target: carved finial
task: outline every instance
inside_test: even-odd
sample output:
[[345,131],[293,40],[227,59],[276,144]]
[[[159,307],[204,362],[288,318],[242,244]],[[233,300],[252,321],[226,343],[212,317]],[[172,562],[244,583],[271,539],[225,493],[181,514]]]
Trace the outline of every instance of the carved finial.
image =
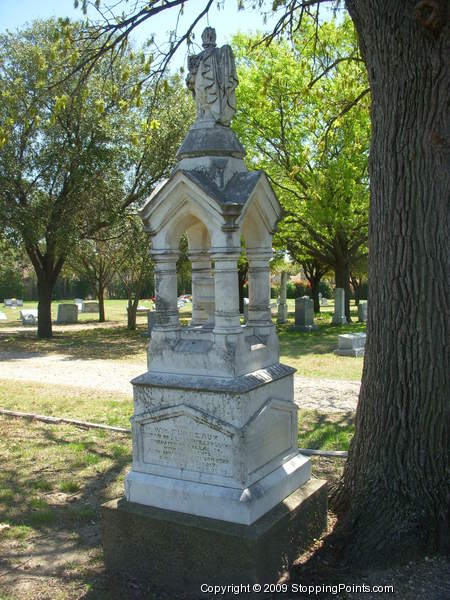
[[202,34],[202,44],[203,48],[216,47],[216,32],[214,28],[210,27],[206,27]]

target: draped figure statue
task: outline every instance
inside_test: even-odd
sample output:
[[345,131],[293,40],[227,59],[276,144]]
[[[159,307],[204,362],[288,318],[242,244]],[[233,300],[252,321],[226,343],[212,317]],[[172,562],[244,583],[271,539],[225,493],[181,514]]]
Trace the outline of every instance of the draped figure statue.
[[238,84],[233,53],[229,44],[217,49],[215,28],[207,27],[202,34],[203,51],[188,58],[188,66],[189,74],[186,81],[187,87],[192,91],[197,107],[197,119],[203,121],[210,121],[228,127],[236,109],[235,90]]

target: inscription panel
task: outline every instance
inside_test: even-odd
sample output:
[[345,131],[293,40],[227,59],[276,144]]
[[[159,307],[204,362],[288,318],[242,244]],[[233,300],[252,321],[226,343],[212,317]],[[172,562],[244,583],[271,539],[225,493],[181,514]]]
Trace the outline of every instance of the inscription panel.
[[291,447],[291,427],[292,415],[290,411],[276,409],[267,407],[251,425],[247,437],[248,466],[249,474],[260,468],[281,454],[289,451]]
[[142,426],[143,442],[143,459],[144,463],[224,476],[232,476],[232,440],[230,436],[220,431],[198,422],[191,418],[184,415],[163,420],[156,420]]

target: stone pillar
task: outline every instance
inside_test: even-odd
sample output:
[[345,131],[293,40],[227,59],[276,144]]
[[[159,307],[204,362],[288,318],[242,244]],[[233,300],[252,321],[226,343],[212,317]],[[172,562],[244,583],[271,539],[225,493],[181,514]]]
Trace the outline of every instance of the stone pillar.
[[334,314],[332,320],[332,324],[348,324],[345,316],[345,292],[343,288],[335,288],[334,295]]
[[295,324],[294,328],[299,331],[309,332],[318,327],[314,323],[314,301],[307,296],[304,296],[300,298],[296,298],[295,303]]
[[281,274],[280,283],[280,299],[278,307],[277,323],[282,324],[287,322],[288,318],[288,310],[286,298],[287,274],[284,270]]
[[358,305],[358,320],[361,322],[367,322],[367,301],[363,301],[361,300]]
[[205,325],[207,322],[213,324],[214,316],[214,280],[211,267],[211,259],[208,253],[204,252],[190,252],[189,256],[192,266],[192,315],[191,326]]
[[272,251],[263,249],[261,250],[247,250],[247,256],[249,264],[248,276],[249,298],[249,307],[248,325],[251,326],[263,327],[272,326],[272,321],[270,307],[270,270],[269,263],[272,257]]
[[215,263],[214,283],[215,291],[215,316],[214,333],[219,334],[232,334],[241,332],[239,307],[238,275],[237,262],[240,256],[240,253],[237,248],[236,251],[227,253],[211,251],[211,256]]
[[177,280],[176,263],[180,253],[173,251],[157,251],[152,253],[152,258],[154,263],[155,279],[155,301],[156,323],[154,327],[154,331],[171,331],[176,330],[180,327],[179,323],[177,305]]

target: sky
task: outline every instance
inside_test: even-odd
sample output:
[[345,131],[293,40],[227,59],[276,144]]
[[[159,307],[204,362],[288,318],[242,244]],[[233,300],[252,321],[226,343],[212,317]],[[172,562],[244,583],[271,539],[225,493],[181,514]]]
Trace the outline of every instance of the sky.
[[[195,31],[196,42],[200,44],[201,34],[204,28],[209,25],[216,28],[218,46],[230,42],[233,35],[239,31],[246,32],[251,32],[268,30],[275,21],[273,17],[264,25],[263,13],[255,10],[237,11],[238,0],[219,0],[211,9],[208,18],[204,17],[199,23]],[[75,19],[83,17],[81,9],[73,9],[73,0],[0,0],[0,33],[7,29],[13,31],[38,18],[61,17],[68,17]],[[167,32],[173,29],[177,15],[177,9],[172,9],[164,12],[156,17],[152,18],[135,30],[134,39],[137,43],[144,43],[152,34],[156,34],[156,40],[161,42],[167,39]],[[185,13],[180,24],[188,26],[205,4],[205,0],[189,0],[185,7]],[[185,44],[178,52],[173,62],[172,68],[178,68],[185,63],[187,55],[187,49]],[[97,18],[96,12],[92,9],[88,15]],[[222,4],[222,8],[218,9],[216,4]]]

